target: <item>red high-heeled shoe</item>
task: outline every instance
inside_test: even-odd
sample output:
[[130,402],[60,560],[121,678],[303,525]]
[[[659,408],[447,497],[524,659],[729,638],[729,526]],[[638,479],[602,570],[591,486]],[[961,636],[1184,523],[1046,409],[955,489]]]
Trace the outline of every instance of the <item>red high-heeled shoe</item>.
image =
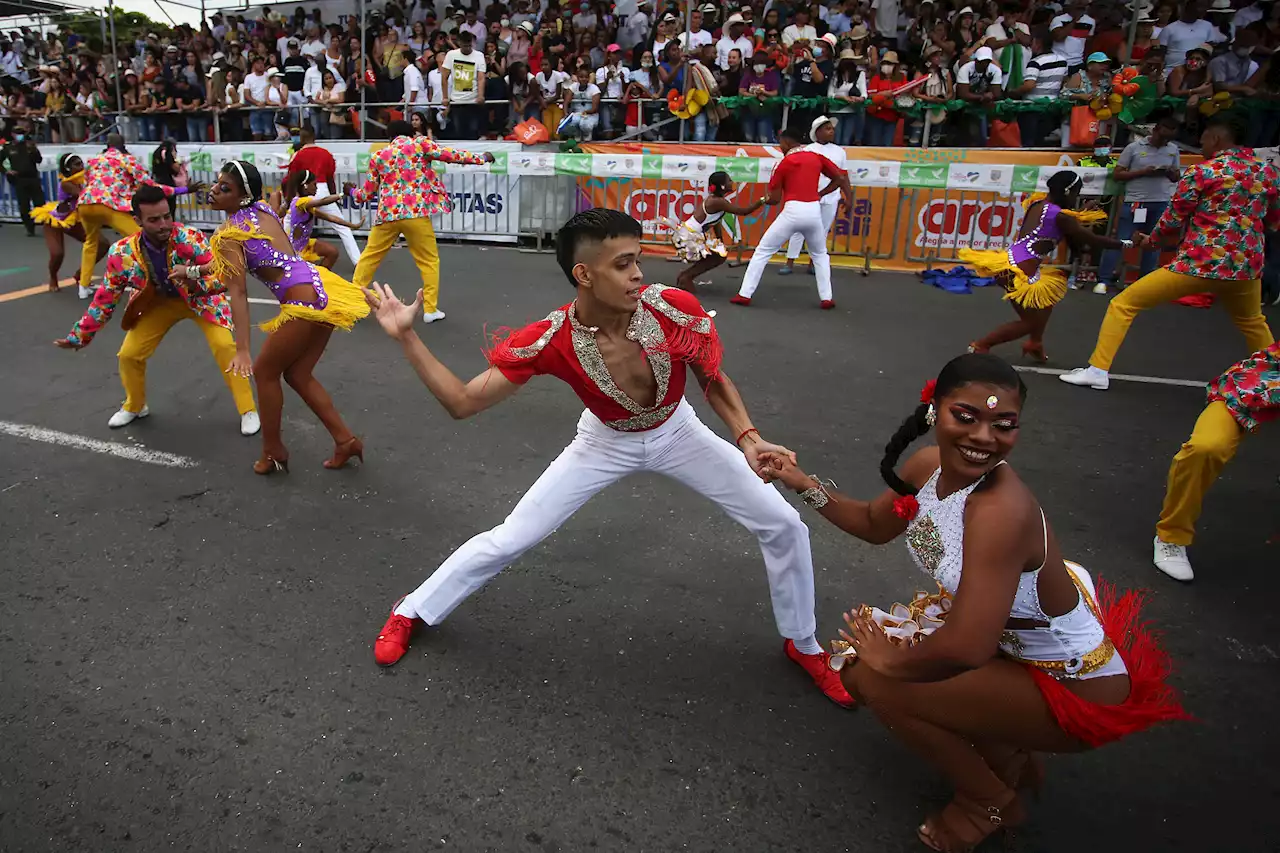
[[354,436],[346,442],[336,445],[334,455],[323,463],[324,468],[333,470],[343,468],[351,457],[356,457],[363,465],[363,443],[359,437]]
[[1024,357],[1043,363],[1048,362],[1048,357],[1044,351],[1043,345],[1034,345],[1029,343],[1025,343],[1021,346]]

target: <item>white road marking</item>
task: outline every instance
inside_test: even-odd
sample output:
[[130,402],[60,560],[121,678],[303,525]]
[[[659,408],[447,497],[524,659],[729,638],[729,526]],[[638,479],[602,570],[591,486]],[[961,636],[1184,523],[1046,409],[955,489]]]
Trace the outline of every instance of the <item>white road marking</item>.
[[0,421],[0,433],[20,438],[105,454],[143,463],[176,468],[195,468],[200,465],[196,460],[183,456],[136,446],[103,441],[44,428],[4,421]]
[[[1113,373],[1108,376],[1112,380],[1132,381],[1142,383],[1202,388],[1208,383],[1202,379],[1201,381],[1136,375],[1118,374]],[[1015,370],[1040,374],[1057,376],[1069,372],[1068,370],[1022,365],[1014,365]]]
[[256,304],[273,305],[278,306],[279,304],[278,300],[274,299],[260,298],[248,298],[247,301],[252,304]]

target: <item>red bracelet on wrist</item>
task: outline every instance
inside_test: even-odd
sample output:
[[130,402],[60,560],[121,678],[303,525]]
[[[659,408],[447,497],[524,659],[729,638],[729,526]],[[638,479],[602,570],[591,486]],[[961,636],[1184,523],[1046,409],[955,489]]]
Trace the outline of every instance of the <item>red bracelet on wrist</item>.
[[741,446],[741,442],[748,434],[755,433],[759,438],[759,431],[753,427],[742,432],[737,438],[735,442],[737,446]]

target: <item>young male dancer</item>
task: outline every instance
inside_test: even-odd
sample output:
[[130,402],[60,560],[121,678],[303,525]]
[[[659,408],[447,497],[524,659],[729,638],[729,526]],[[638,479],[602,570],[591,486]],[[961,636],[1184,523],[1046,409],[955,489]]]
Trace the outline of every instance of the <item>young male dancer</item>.
[[[812,143],[802,149],[816,153],[825,157],[843,171],[847,170],[847,157],[844,148],[834,143],[836,119],[825,116],[820,116],[813,121],[809,135]],[[824,237],[829,234],[838,212],[841,197],[833,192],[820,197],[820,206]],[[799,257],[805,240],[803,235],[798,232],[792,235],[787,246],[786,265],[778,271],[779,276],[793,273],[795,260]],[[820,179],[819,190],[824,190],[832,183],[825,175]],[[811,262],[807,271],[814,273],[816,268]]]
[[409,122],[398,120],[388,123],[387,131],[392,141],[370,157],[366,182],[357,190],[350,184],[344,190],[362,204],[377,194],[379,200],[377,213],[364,251],[356,267],[352,282],[361,288],[368,287],[379,265],[399,235],[403,234],[422,279],[424,298],[424,320],[429,323],[446,318],[444,312],[438,310],[439,274],[439,257],[433,226],[428,217],[451,210],[451,200],[438,175],[431,167],[432,160],[477,165],[494,161],[492,153],[478,154],[440,146],[427,137],[414,137]]
[[[788,657],[804,668],[826,696],[846,708],[853,705],[815,638],[813,570],[807,528],[795,510],[759,476],[760,454],[790,452],[761,439],[733,382],[721,370],[722,348],[712,320],[692,294],[659,285],[644,285],[639,265],[641,224],[619,211],[596,208],[575,215],[557,234],[557,259],[576,291],[576,300],[498,342],[488,355],[491,367],[467,384],[438,361],[411,329],[423,296],[406,306],[385,286],[365,291],[385,331],[400,342],[421,380],[454,418],[467,418],[507,399],[536,374],[552,374],[571,386],[586,406],[573,441],[549,467],[501,525],[470,540],[444,562],[421,586],[397,603],[374,644],[376,662],[392,665],[406,653],[415,624],[438,625],[464,600],[513,561],[553,532],[592,496],[629,474],[650,471],[676,479],[719,504],[730,516],[757,535],[765,564],[776,622]],[[737,438],[737,448],[715,435],[683,400],[688,368],[692,369],[712,408]]]
[[[118,354],[120,377],[127,396],[120,410],[109,419],[110,428],[119,428],[149,414],[146,402],[146,363],[172,327],[182,320],[191,319],[201,328],[241,415],[241,434],[254,435],[261,427],[248,377],[227,372],[236,351],[232,330],[231,304],[224,289],[209,281],[202,282],[190,273],[192,267],[212,263],[213,257],[205,234],[173,220],[163,187],[146,185],[139,189],[132,197],[133,214],[140,232],[115,243],[108,252],[106,277],[82,319],[65,338],[53,341],[60,348],[77,350],[86,346],[109,321],[124,291],[133,290],[120,325],[127,331]],[[184,275],[170,276],[181,265]]]

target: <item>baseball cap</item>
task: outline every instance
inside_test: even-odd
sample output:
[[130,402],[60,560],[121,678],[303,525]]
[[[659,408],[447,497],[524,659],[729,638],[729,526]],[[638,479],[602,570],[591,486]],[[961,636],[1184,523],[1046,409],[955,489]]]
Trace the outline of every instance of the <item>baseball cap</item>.
[[1107,54],[1100,51],[1089,54],[1086,60],[1086,64],[1098,63],[1111,64],[1111,59]]
[[287,47],[298,47],[299,43],[298,39],[294,38],[287,39]]
[[665,23],[677,22],[678,18],[674,14],[670,13],[666,13],[661,20]]
[[216,62],[225,58],[225,55],[220,51],[214,53],[211,58],[212,62]]
[[989,48],[984,46],[979,48],[974,54],[974,61],[980,61],[984,60],[991,61],[994,57],[993,51]]
[[621,46],[616,43],[612,43],[607,46],[606,50],[608,53],[621,52],[622,50]]

